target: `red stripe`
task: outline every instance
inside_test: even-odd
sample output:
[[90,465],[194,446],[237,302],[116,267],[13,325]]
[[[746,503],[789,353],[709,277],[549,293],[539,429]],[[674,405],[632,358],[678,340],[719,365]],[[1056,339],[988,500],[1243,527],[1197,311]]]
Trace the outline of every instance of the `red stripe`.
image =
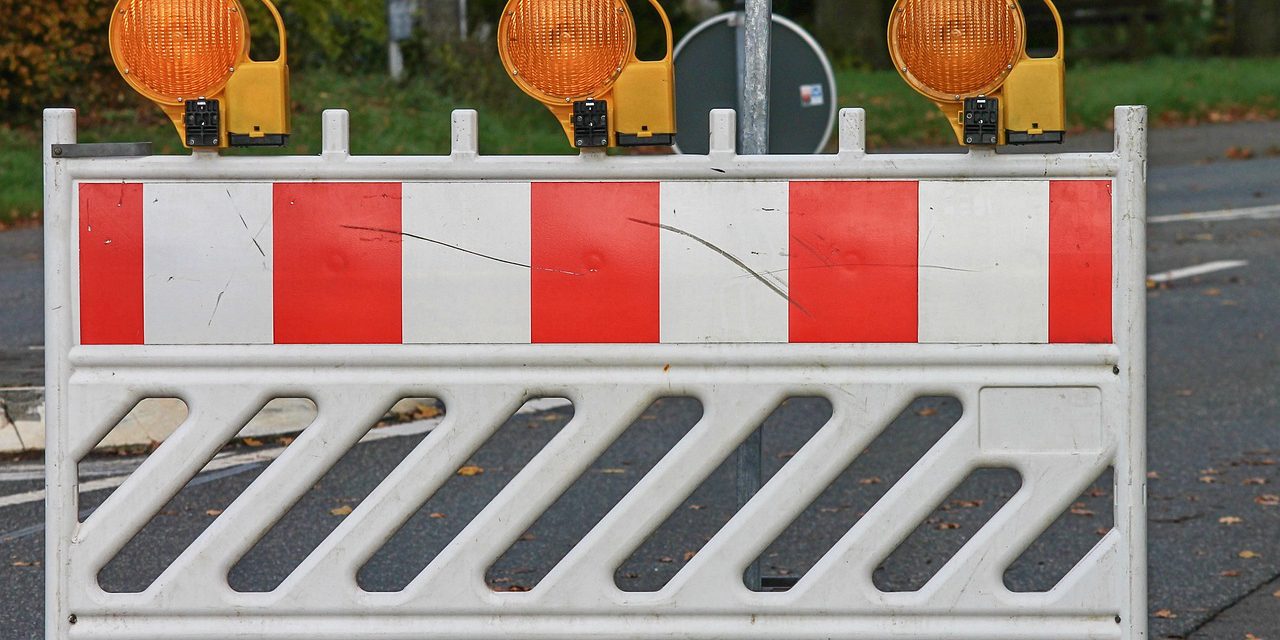
[[792,182],[790,190],[790,295],[795,304],[790,307],[790,340],[797,343],[913,343],[918,341],[918,182]]
[[79,187],[79,231],[81,343],[88,345],[144,344],[143,249],[143,185],[134,183],[91,184],[86,182]]
[[536,343],[650,343],[659,341],[659,183],[533,183],[532,188],[532,340]]
[[1050,187],[1049,341],[1053,343],[1112,343],[1112,186],[1110,181],[1052,181]]
[[401,185],[397,183],[305,183],[274,185],[274,341],[284,344],[355,344],[398,343],[402,341],[402,286]]

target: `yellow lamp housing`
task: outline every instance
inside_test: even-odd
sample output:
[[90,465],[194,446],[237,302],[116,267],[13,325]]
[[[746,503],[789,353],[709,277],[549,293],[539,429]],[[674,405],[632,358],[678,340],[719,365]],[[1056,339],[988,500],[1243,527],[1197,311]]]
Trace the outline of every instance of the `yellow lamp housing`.
[[891,14],[888,30],[889,52],[899,73],[912,88],[934,102],[943,111],[962,145],[986,145],[1060,143],[1065,139],[1064,32],[1062,18],[1052,0],[1044,0],[1057,26],[1058,49],[1050,58],[1032,58],[1027,52],[1027,25],[1019,0],[897,0]]
[[658,0],[650,0],[665,27],[666,53],[662,60],[644,61],[635,56],[635,21],[625,0],[508,0],[498,24],[498,50],[506,71],[521,90],[544,104],[559,120],[571,144],[577,148],[596,147],[670,145],[675,141],[675,114],[672,27]]
[[261,0],[274,18],[279,36],[279,54],[274,61],[251,60],[249,20],[239,0],[118,0],[109,28],[110,50],[117,69],[132,88],[161,107],[177,129],[186,147],[219,148],[250,146],[283,146],[290,133],[290,100],[285,27],[281,15],[270,0]]

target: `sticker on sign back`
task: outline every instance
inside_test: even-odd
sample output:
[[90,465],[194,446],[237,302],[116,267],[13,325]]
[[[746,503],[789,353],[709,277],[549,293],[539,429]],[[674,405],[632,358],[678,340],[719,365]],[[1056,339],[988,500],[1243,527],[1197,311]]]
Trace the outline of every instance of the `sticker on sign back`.
[[803,107],[821,106],[825,104],[825,96],[822,84],[809,84],[800,86],[801,103]]

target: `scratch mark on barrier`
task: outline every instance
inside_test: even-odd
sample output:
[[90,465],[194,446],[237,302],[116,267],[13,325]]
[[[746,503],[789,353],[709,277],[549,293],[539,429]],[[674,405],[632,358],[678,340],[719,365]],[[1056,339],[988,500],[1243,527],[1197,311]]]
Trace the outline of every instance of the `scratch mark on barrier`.
[[817,249],[794,234],[789,236],[798,243],[802,247],[811,253],[826,266],[833,266],[829,259],[820,252]]
[[657,228],[690,238],[715,252],[738,267],[792,305],[798,309],[807,316],[813,317],[802,305],[791,299],[787,291],[771,282],[760,273],[752,269],[741,260],[710,242],[694,234],[679,228],[664,224],[652,222],[636,218],[629,218],[627,220],[640,224]]
[[583,273],[547,267],[536,266],[506,259],[474,251],[466,248],[430,238],[406,232],[389,229],[351,225],[342,225],[342,228],[383,233],[402,236],[423,241],[503,264],[534,270],[577,276],[583,276]]
[[[829,264],[771,270],[760,273],[767,275],[773,275],[797,270],[802,271],[811,270],[862,267],[880,268],[927,269],[967,273],[981,273],[985,270],[943,266],[943,265],[925,265],[890,263],[833,263]],[[747,274],[739,277],[748,278]]]
[[211,313],[207,326],[211,326],[220,305],[221,299],[222,299],[231,282],[230,278],[219,293],[215,301],[215,305]]

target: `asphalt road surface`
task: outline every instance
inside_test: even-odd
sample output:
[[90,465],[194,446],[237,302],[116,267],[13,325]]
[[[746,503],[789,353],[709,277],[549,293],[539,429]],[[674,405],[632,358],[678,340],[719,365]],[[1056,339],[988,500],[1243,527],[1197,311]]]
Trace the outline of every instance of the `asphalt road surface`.
[[[1150,604],[1152,638],[1280,638],[1280,618],[1262,615],[1280,586],[1280,481],[1280,310],[1280,218],[1151,223],[1148,255],[1152,274],[1223,261],[1236,261],[1238,266],[1167,283],[1149,290]],[[486,579],[495,590],[530,589],[702,414],[695,400],[675,398],[657,401],[491,568]],[[906,410],[761,557],[766,576],[799,577],[958,419],[960,407],[948,398],[922,398]],[[358,574],[366,590],[397,590],[413,577],[572,416],[571,406],[516,415],[469,461],[484,472],[453,478]],[[229,573],[230,585],[244,591],[268,590],[278,584],[425,435],[409,432],[355,446]],[[1149,216],[1280,204],[1280,157],[1228,162],[1220,154],[1221,137],[1209,132],[1195,149],[1152,161]],[[100,573],[100,583],[110,591],[142,590],[265,468],[265,462],[248,462],[199,475]],[[920,587],[1020,486],[1013,472],[982,471],[961,485],[879,569],[873,579],[884,590],[910,590]],[[41,383],[40,232],[20,229],[0,236],[0,387]],[[663,586],[734,512],[733,459],[729,459],[614,574],[622,589],[649,591]],[[0,508],[0,638],[41,638],[44,540],[42,504],[32,501]],[[1104,476],[1007,572],[1006,583],[1015,590],[1039,590],[1053,585],[1111,526],[1111,480]],[[763,425],[766,480],[825,422],[831,410],[823,399],[795,398],[780,406]],[[39,461],[0,462],[0,498],[41,489]],[[88,478],[126,475],[137,458],[95,459],[82,470]],[[1280,140],[1275,124],[1229,134]],[[110,493],[109,489],[83,494],[81,507],[88,513]],[[228,455],[266,452],[280,444],[272,440],[261,447],[228,451]]]

